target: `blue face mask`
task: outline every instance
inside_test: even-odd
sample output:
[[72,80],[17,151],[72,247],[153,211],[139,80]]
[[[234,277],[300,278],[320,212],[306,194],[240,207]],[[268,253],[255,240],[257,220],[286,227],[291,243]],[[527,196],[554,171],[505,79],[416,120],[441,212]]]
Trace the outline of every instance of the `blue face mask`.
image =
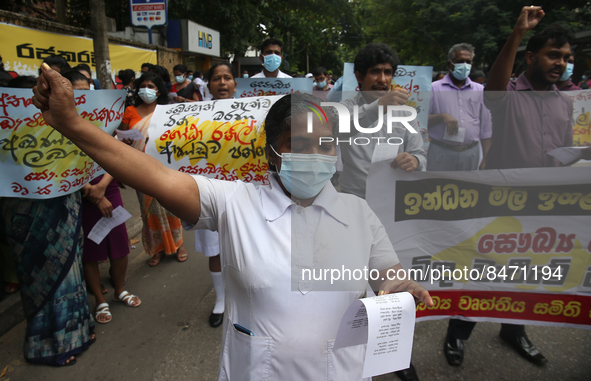
[[185,80],[183,75],[179,76],[175,76],[175,81],[178,83],[183,83]]
[[153,103],[157,99],[158,95],[156,90],[148,88],[140,88],[138,92],[139,97],[141,98],[144,103],[149,104]]
[[462,81],[466,79],[469,75],[471,70],[471,64],[463,63],[455,63],[457,64],[452,64],[454,65],[454,69],[452,73],[452,74],[457,80]]
[[574,64],[570,63],[567,63],[567,65],[566,69],[563,74],[560,78],[559,81],[566,81],[572,76],[574,68]]
[[318,83],[317,82],[316,86],[321,89],[325,88],[327,84],[326,81],[323,81]]
[[193,78],[193,77],[194,76],[190,75],[186,78],[189,79],[191,82]]
[[279,67],[281,63],[281,57],[275,54],[272,54],[264,56],[264,61],[263,65],[267,71],[272,72],[276,71]]
[[271,147],[275,153],[282,158],[281,168],[279,174],[282,183],[287,190],[293,197],[303,200],[309,199],[319,194],[331,178],[336,171],[335,164],[337,160],[337,156],[332,156],[320,154],[308,154],[286,153],[279,155],[271,145]]
[[243,78],[249,78],[249,74],[243,74]]

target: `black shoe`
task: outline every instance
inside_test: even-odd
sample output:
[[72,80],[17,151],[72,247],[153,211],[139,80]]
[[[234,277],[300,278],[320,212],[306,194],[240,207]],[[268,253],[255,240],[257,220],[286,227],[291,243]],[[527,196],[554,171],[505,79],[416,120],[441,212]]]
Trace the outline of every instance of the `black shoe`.
[[505,334],[502,331],[499,335],[504,341],[510,345],[523,357],[529,361],[537,365],[543,365],[548,362],[548,361],[531,342],[525,334],[517,336]]
[[445,340],[444,347],[444,353],[449,364],[453,366],[461,366],[464,356],[464,348],[463,341],[459,339],[455,339],[447,335]]
[[418,376],[414,367],[411,363],[409,368],[402,370],[394,372],[402,381],[419,381],[419,380]]
[[222,326],[224,314],[222,312],[221,314],[211,313],[210,317],[209,318],[209,323],[211,327],[215,328],[220,326],[221,324]]

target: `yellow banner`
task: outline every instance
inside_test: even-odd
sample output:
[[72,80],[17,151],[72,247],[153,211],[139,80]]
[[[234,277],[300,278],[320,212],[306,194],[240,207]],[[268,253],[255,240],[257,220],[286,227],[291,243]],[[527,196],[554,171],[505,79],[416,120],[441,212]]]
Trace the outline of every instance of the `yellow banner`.
[[[38,70],[44,58],[53,55],[59,55],[65,58],[72,67],[82,63],[89,64],[96,78],[96,72],[93,42],[90,38],[65,35],[37,30],[4,23],[0,23],[0,41],[2,41],[2,54],[5,70],[14,71],[21,75],[38,75]],[[157,64],[157,55],[156,51],[114,44],[109,44],[111,71],[114,77],[120,70],[131,69],[139,73],[143,62]]]

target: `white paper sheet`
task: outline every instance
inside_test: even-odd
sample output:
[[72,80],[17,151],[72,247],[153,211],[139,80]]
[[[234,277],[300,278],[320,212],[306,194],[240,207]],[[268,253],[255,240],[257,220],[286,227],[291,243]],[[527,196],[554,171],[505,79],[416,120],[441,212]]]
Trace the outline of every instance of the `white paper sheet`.
[[142,140],[145,138],[144,137],[139,130],[135,129],[131,129],[129,130],[116,130],[117,138],[120,140],[127,139],[131,139],[135,141],[138,140]]
[[109,232],[114,228],[120,225],[133,216],[121,206],[119,206],[112,211],[112,218],[107,218],[103,217],[97,222],[88,235],[88,238],[99,245]]
[[449,141],[460,142],[460,143],[464,142],[465,132],[466,132],[466,128],[459,127],[458,129],[458,133],[454,135],[452,135],[448,134],[447,128],[444,129],[444,134],[443,139]]
[[334,349],[367,343],[363,373],[363,377],[371,377],[409,368],[412,350],[416,311],[414,299],[409,292],[402,293],[390,294],[357,300],[351,304],[343,316],[334,345]]
[[384,143],[382,144],[376,144],[374,151],[372,156],[371,163],[374,163],[387,160],[390,161],[394,160],[400,152],[402,145],[397,146]]
[[558,160],[565,165],[573,162],[578,159],[582,157],[582,149],[589,148],[585,146],[578,147],[565,147],[557,148],[547,153],[554,157]]

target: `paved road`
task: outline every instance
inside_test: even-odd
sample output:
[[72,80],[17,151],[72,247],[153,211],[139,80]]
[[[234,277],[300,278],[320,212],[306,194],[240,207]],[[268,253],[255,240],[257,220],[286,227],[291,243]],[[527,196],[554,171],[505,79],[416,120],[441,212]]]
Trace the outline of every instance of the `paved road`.
[[[134,310],[119,303],[112,303],[113,322],[105,325],[97,325],[97,343],[79,357],[74,367],[56,368],[26,364],[22,356],[22,342],[26,325],[22,322],[0,338],[0,373],[8,365],[7,373],[0,381],[33,380],[79,381],[84,380],[110,381],[115,380],[216,380],[222,328],[211,329],[206,321],[214,304],[213,288],[207,266],[207,259],[200,254],[193,253],[193,234],[185,233],[184,238],[190,254],[187,262],[179,263],[173,258],[166,258],[158,267],[150,268],[146,263],[148,258],[140,243],[132,250],[126,288],[142,298],[142,306]],[[470,340],[466,344],[467,353],[464,365],[456,369],[447,365],[441,347],[448,321],[430,321],[417,324],[414,341],[413,360],[422,381],[437,380],[591,380],[591,330],[539,327],[527,327],[528,334],[550,361],[546,367],[537,367],[520,358],[498,338],[499,324],[483,323],[477,325]],[[133,190],[125,190],[124,197],[125,207],[137,216],[139,211]],[[110,287],[109,300],[113,294],[107,278],[108,265],[102,265],[103,282]],[[388,375],[374,378],[379,381],[398,380],[395,376]]]

